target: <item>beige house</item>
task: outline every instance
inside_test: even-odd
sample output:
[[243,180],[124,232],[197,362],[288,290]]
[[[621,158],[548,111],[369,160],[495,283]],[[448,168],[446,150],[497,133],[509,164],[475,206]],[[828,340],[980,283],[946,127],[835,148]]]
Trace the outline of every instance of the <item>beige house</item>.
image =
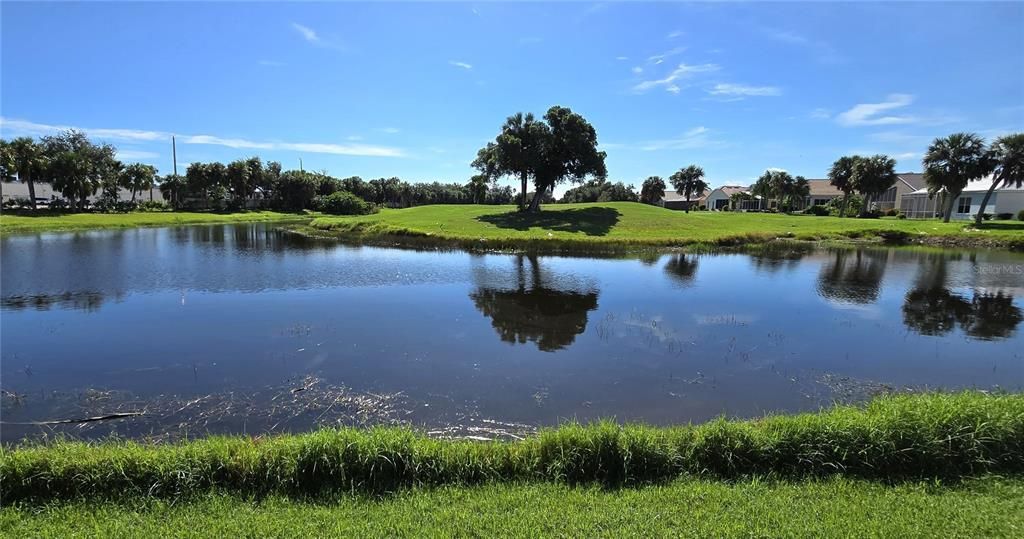
[[[673,189],[668,188],[658,205],[667,209],[678,210],[687,210],[687,202],[684,196]],[[706,198],[711,191],[710,189],[706,189],[699,197],[691,198],[688,205],[692,210],[706,204]]]

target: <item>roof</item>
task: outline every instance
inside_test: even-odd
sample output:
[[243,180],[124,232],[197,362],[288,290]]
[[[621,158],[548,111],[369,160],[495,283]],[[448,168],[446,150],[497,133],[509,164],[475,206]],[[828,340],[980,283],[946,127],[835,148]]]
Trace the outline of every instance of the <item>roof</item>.
[[925,188],[926,184],[922,173],[900,173],[896,175],[914,190]]
[[[686,200],[685,196],[670,188],[666,190],[662,200],[670,202],[677,201],[684,201]],[[705,199],[710,194],[711,190],[709,189],[705,189],[704,193],[699,196],[694,196],[690,198],[691,202]]]
[[810,190],[810,196],[840,196],[844,193],[833,185],[827,180],[823,179],[810,179],[808,182]]
[[[970,181],[967,186],[963,189],[962,194],[971,193],[986,193],[991,186],[993,181],[993,175]],[[996,192],[1012,191],[1013,192],[1024,192],[1024,186],[1019,187],[1012,185],[1010,186],[1001,186],[996,188]],[[927,186],[908,194],[914,195],[928,194]]]
[[[716,188],[711,192],[718,191],[723,193],[727,198],[739,193],[749,193],[749,188],[745,186],[733,185],[726,185]],[[707,195],[710,196],[710,193]]]

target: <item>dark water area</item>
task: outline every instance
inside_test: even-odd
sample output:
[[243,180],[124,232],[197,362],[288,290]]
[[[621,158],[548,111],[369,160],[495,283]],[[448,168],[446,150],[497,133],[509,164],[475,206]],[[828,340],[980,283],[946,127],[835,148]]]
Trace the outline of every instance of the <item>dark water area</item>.
[[[627,260],[362,248],[312,241],[260,224],[10,236],[0,240],[0,381],[3,443],[60,433],[89,438],[112,435],[164,438],[207,433],[301,431],[320,425],[410,423],[444,434],[518,432],[571,419],[611,418],[661,424],[808,410],[882,391],[969,388],[1020,390],[1024,387],[1024,255],[993,251],[924,252],[881,248],[819,250],[791,247],[750,254],[665,254]],[[145,416],[67,425],[34,423],[138,411]]]

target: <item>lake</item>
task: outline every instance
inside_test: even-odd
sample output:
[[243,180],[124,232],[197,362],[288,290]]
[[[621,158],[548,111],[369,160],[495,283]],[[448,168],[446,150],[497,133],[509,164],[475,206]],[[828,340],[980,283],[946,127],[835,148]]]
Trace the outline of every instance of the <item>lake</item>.
[[[923,251],[877,248],[816,250],[790,245],[751,254],[657,254],[636,258],[593,258],[424,251],[349,246],[310,240],[261,224],[9,236],[0,240],[2,436],[4,443],[61,433],[89,438],[112,435],[166,439],[210,433],[260,433],[307,430],[316,426],[412,423],[440,436],[510,437],[569,419],[607,418],[663,424],[816,409],[837,401],[856,401],[882,391],[967,388],[1024,389],[1024,255],[994,251]],[[138,412],[142,416],[68,424],[44,422]]]

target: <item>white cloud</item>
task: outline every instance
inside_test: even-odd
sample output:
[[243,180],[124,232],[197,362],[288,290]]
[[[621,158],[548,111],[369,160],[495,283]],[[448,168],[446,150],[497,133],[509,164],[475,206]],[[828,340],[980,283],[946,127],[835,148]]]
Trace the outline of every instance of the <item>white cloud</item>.
[[614,59],[621,61],[624,61],[629,59],[629,57],[627,56],[618,56]]
[[636,74],[639,74],[643,72],[643,68],[639,66],[637,66],[632,68],[632,72]]
[[647,60],[649,63],[658,64],[663,63],[665,59],[685,52],[686,48],[684,47],[676,47],[672,49],[663,53],[650,56]]
[[809,116],[813,119],[827,119],[831,118],[831,113],[828,109],[822,108],[817,108],[812,110]]
[[396,134],[400,132],[400,129],[395,127],[385,127],[376,129],[378,131],[383,133],[392,134]]
[[669,39],[674,39],[682,36],[684,32],[677,30],[668,34],[667,37]]
[[778,96],[782,94],[781,89],[770,86],[751,86],[742,84],[720,83],[715,85],[707,91],[712,95],[729,96]]
[[465,62],[450,60],[448,63],[453,66],[459,67],[468,70],[470,70],[474,67],[470,64]]
[[363,137],[361,136],[356,135],[352,135],[345,138],[350,141],[358,141],[363,139]]
[[643,81],[635,85],[632,89],[636,92],[641,93],[660,86],[664,86],[668,92],[678,93],[680,87],[674,82],[680,79],[687,77],[695,73],[709,72],[718,70],[719,66],[712,64],[702,64],[698,65],[678,64],[680,65],[664,78],[653,80]]
[[917,160],[922,158],[922,154],[915,152],[907,152],[898,154],[891,156],[898,161],[913,160]]
[[882,103],[872,103],[858,104],[849,110],[837,115],[836,119],[839,124],[847,127],[856,126],[909,124],[919,120],[915,117],[903,115],[882,115],[887,111],[906,107],[914,101],[914,96],[907,94],[891,94]]
[[317,43],[321,42],[321,39],[316,32],[312,29],[308,27],[298,23],[293,22],[291,25],[293,29],[300,33],[305,40],[311,43]]
[[[343,155],[390,157],[402,157],[405,153],[398,148],[360,144],[304,143],[295,143],[275,141],[256,141],[234,138],[226,138],[210,135],[185,135],[177,134],[178,140],[184,144],[223,146],[238,149],[276,150]],[[42,136],[54,134],[70,129],[77,129],[92,137],[102,140],[136,142],[170,141],[172,133],[159,131],[148,131],[129,129],[85,128],[62,125],[50,125],[0,117],[0,134],[18,136]],[[129,152],[134,150],[123,150]]]
[[122,161],[155,159],[161,156],[155,152],[126,149],[118,149],[116,152],[116,158]]
[[710,130],[702,125],[691,129],[687,131],[679,137],[671,139],[654,140],[645,142],[640,144],[639,149],[646,151],[675,150],[684,149],[706,148],[722,144],[709,138]]
[[0,117],[0,134],[6,135],[11,134],[15,136],[41,136],[52,135],[70,129],[75,129],[83,132],[90,136],[103,140],[136,141],[152,141],[170,138],[170,134],[165,132],[127,129],[107,129],[85,128],[63,125],[55,125],[41,124],[22,120]]
[[802,35],[789,31],[774,28],[762,27],[761,32],[774,40],[792,45],[806,48],[817,56],[818,61],[828,64],[842,63],[843,59],[830,44],[824,41],[812,39]]

